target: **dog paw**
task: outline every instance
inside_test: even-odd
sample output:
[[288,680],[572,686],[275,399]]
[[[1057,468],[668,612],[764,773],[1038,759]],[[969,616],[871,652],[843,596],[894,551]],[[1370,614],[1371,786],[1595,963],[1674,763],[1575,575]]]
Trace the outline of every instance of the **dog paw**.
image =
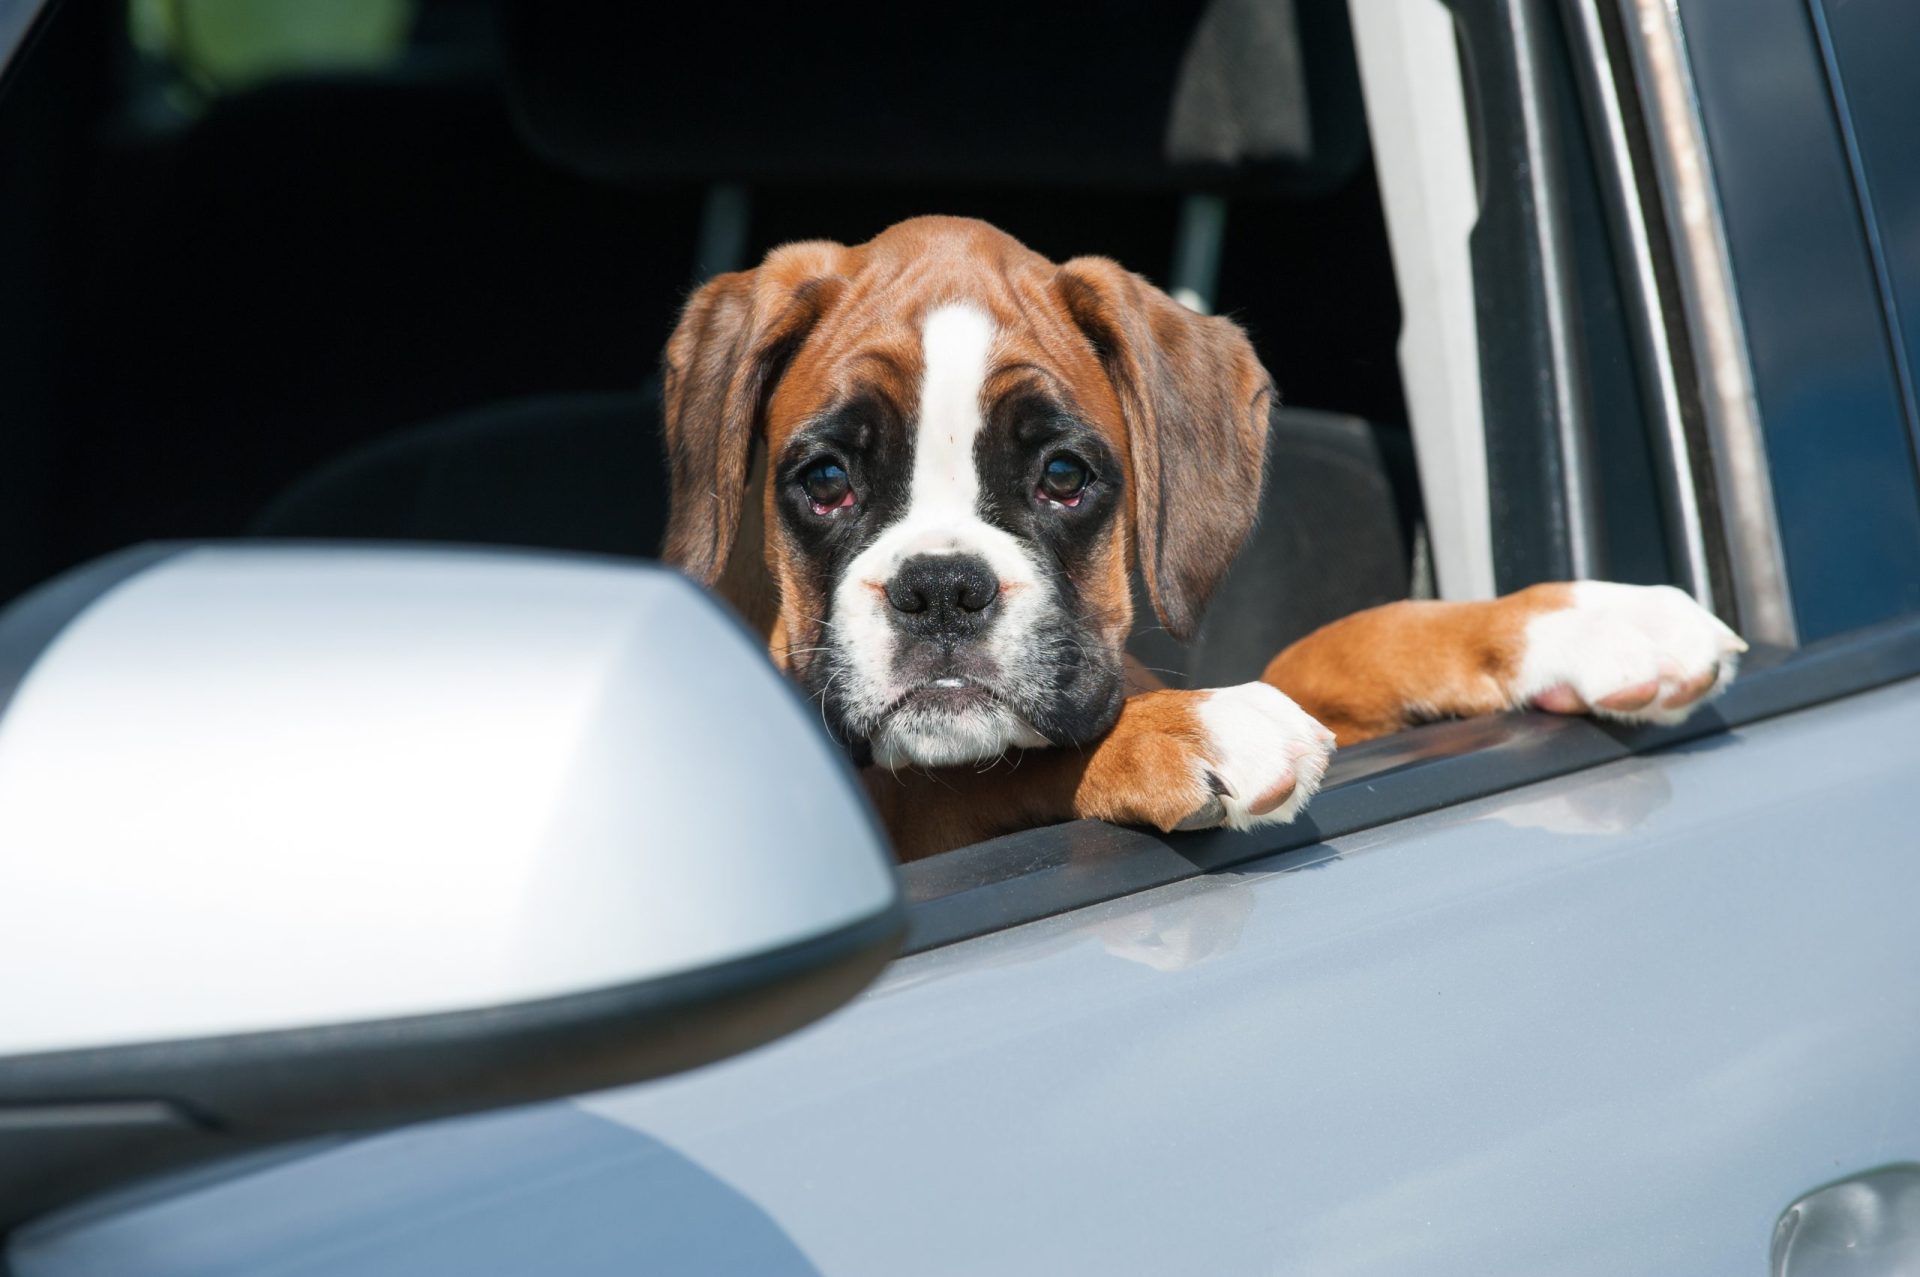
[[1272,685],[1255,682],[1224,689],[1154,692],[1130,698],[1118,722],[1093,759],[1076,797],[1077,814],[1123,823],[1148,824],[1165,830],[1225,827],[1244,829],[1294,820],[1320,784],[1333,751],[1333,734]]
[[1584,580],[1571,585],[1572,605],[1537,616],[1527,623],[1521,665],[1514,690],[1516,702],[1556,713],[1588,713],[1625,722],[1675,724],[1727,686],[1748,644],[1685,593],[1671,586],[1637,586]]
[[1278,689],[1259,681],[1207,692],[1195,710],[1207,735],[1205,769],[1211,800],[1186,818],[1182,828],[1204,828],[1222,824],[1237,829],[1293,821],[1317,789],[1332,756],[1334,735]]

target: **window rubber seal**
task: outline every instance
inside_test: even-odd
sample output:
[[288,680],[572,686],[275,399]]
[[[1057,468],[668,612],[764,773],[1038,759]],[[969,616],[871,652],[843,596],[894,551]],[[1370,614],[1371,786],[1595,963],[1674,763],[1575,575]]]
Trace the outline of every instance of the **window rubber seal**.
[[1342,750],[1336,755],[1321,791],[1295,823],[1246,832],[1223,830],[1172,834],[1083,820],[1011,834],[906,864],[900,871],[909,902],[907,956],[1208,873],[1284,856],[1280,867],[1301,867],[1328,857],[1327,840],[1623,759],[1644,755],[1920,675],[1920,615],[1909,615],[1797,649],[1756,646],[1725,693],[1677,726],[1633,726],[1529,711],[1434,723]]

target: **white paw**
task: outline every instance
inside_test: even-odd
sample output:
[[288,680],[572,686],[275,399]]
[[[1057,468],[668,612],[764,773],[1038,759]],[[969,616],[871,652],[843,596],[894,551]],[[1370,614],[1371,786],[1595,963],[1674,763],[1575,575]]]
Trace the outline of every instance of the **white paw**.
[[1258,681],[1209,692],[1194,709],[1207,739],[1204,751],[1208,783],[1215,798],[1182,825],[1188,829],[1224,825],[1238,830],[1293,821],[1319,786],[1333,752],[1334,734],[1276,688]]
[[1675,723],[1726,687],[1748,645],[1733,631],[1680,590],[1670,586],[1637,586],[1591,581],[1573,583],[1574,605],[1535,617],[1527,624],[1521,670],[1514,691],[1516,701],[1556,712],[1593,714],[1629,722]]

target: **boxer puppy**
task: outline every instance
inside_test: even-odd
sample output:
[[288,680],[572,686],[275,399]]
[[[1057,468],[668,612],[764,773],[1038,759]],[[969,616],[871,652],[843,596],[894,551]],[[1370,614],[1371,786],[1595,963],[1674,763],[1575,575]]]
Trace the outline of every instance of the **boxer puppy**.
[[1258,512],[1273,385],[1242,331],[1229,320],[1196,314],[1106,258],[1053,264],[984,222],[931,216],[900,223],[859,247],[812,241],[778,248],[756,269],[717,277],[692,296],[665,351],[665,424],[672,485],[666,559],[728,600],[767,636],[771,656],[818,704],[828,730],[851,751],[903,859],[1021,828],[1080,816],[1171,829],[1291,821],[1318,786],[1332,749],[1423,721],[1527,706],[1635,721],[1677,721],[1728,681],[1745,643],[1679,590],[1589,582],[1541,585],[1494,601],[1395,603],[1334,622],[1277,655],[1260,681],[1223,689],[1129,691],[1122,650],[1133,623],[1128,571],[1137,565],[1158,618],[1176,638],[1189,638]]

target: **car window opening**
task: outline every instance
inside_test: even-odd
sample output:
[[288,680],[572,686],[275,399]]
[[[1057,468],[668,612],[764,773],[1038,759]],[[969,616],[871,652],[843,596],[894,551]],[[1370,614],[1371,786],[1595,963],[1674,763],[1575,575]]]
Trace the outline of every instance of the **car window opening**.
[[[1100,253],[1246,328],[1279,388],[1259,521],[1191,643],[1174,643],[1139,596],[1130,655],[1169,686],[1221,686],[1256,678],[1272,654],[1323,624],[1380,602],[1445,594],[1460,554],[1453,528],[1429,523],[1401,353],[1404,325],[1380,167],[1403,152],[1369,137],[1361,65],[1345,6],[1316,0],[1269,8],[1236,0],[1159,6],[1087,60],[1067,22],[1018,5],[951,38],[992,44],[996,74],[1045,91],[977,94],[958,112],[946,77],[982,63],[955,55],[924,75],[891,52],[914,38],[881,4],[745,35],[700,6],[579,16],[530,0],[364,0],[318,15],[268,0],[131,1],[36,51],[51,70],[19,88],[92,112],[81,164],[59,166],[41,222],[23,224],[63,266],[0,301],[23,319],[61,309],[39,338],[60,356],[12,423],[8,446],[41,481],[0,546],[0,600],[88,559],[144,540],[297,537],[474,543],[653,558],[668,506],[658,432],[658,353],[691,284],[798,239],[862,240],[901,218],[932,211],[982,217],[1054,260]],[[1645,441],[1636,428],[1608,433],[1597,464],[1614,575],[1670,578]],[[1615,273],[1591,175],[1576,183],[1578,269],[1600,315]],[[1496,568],[1553,516],[1499,493],[1473,517],[1493,529]],[[741,61],[739,92],[694,94],[678,52],[726,38]],[[1631,419],[1636,386],[1624,339],[1595,323],[1624,372],[1594,377],[1595,394]],[[831,56],[863,69],[858,89],[820,71]],[[1569,86],[1559,123],[1579,140]]]

